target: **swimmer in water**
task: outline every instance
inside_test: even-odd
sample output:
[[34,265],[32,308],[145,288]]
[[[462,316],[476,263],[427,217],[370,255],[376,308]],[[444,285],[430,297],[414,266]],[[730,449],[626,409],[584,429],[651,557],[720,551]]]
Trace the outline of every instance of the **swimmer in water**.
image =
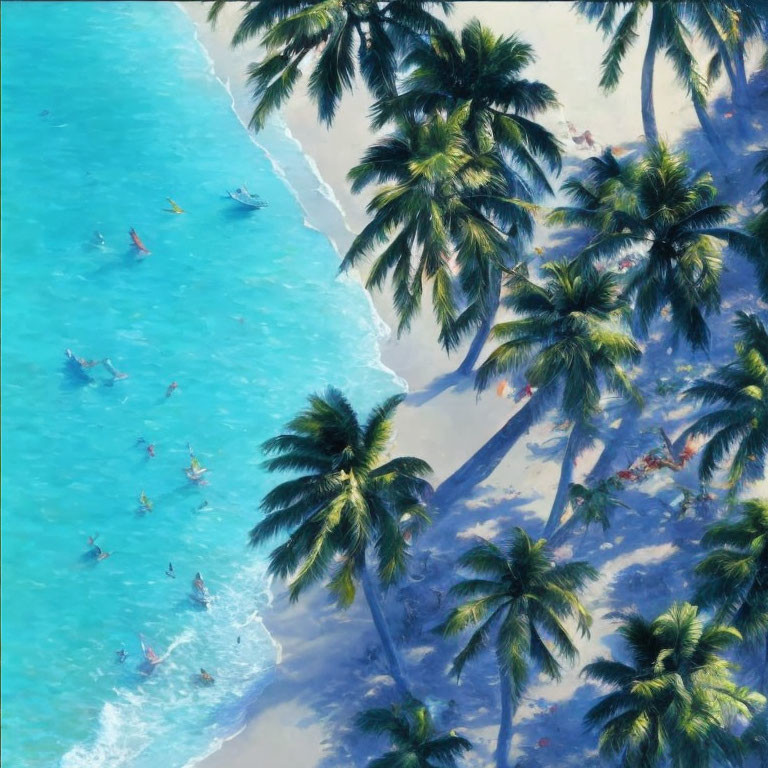
[[106,242],[103,234],[98,231],[95,231],[93,237],[93,244],[98,247],[101,247],[105,246]]
[[119,649],[121,650],[116,651],[117,661],[120,663],[124,663],[128,655],[124,648]]
[[148,498],[143,490],[142,491],[139,498],[139,511],[142,513],[147,513],[152,511],[153,506],[153,502]]
[[146,449],[147,454],[150,458],[155,457],[155,449],[154,444],[149,444]]
[[200,672],[199,679],[201,684],[206,685],[212,685],[215,683],[215,679],[203,668],[200,668]]
[[129,231],[130,236],[133,244],[137,250],[140,257],[142,257],[150,254],[150,251],[146,248],[133,227]]
[[91,551],[97,562],[107,559],[113,553],[103,551],[98,545],[94,544],[93,543]]
[[102,362],[103,365],[107,370],[113,377],[113,381],[120,380],[128,378],[128,374],[121,372],[117,371],[112,362],[110,358],[105,358]]
[[168,387],[166,391],[165,397],[167,398],[171,396],[176,389],[177,389],[178,385],[174,380]]
[[176,576],[175,573],[173,566],[171,562],[169,562],[168,568],[165,573],[166,576],[175,579]]
[[104,361],[96,360],[89,360],[75,356],[71,349],[67,348],[65,351],[65,355],[68,361],[76,365],[81,369],[89,369],[98,365]]
[[203,511],[208,509],[210,505],[209,506],[209,501],[205,500],[197,507],[197,511]]

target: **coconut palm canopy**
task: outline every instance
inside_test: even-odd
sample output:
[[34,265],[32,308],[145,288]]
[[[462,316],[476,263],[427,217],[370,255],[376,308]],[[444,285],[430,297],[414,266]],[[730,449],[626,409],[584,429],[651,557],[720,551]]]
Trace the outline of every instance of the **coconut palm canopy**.
[[[458,559],[458,566],[474,573],[477,577],[458,582],[450,590],[451,595],[466,601],[454,609],[438,631],[447,636],[458,635],[473,626],[474,630],[463,650],[454,658],[453,671],[459,678],[466,664],[486,648],[495,629],[494,647],[500,669],[510,677],[515,698],[519,697],[527,682],[532,662],[553,680],[561,677],[561,664],[556,654],[571,662],[577,657],[577,650],[568,632],[562,623],[563,619],[575,618],[581,634],[587,634],[591,620],[578,595],[588,582],[597,578],[597,572],[589,563],[577,561],[558,565],[553,564],[544,538],[534,542],[522,528],[516,527],[504,548],[484,539]],[[554,652],[547,643],[546,638],[553,644]]]
[[700,607],[716,607],[718,619],[730,623],[739,630],[746,640],[764,644],[768,630],[768,500],[752,499],[743,503],[741,516],[737,520],[718,522],[709,527],[702,539],[702,545],[711,550],[695,569],[700,583],[695,598]]
[[[438,113],[423,120],[401,119],[395,131],[368,149],[361,163],[349,172],[354,192],[372,184],[383,184],[366,208],[373,218],[355,239],[344,258],[340,269],[353,268],[379,246],[388,244],[374,260],[365,286],[373,290],[381,287],[388,274],[392,273],[394,302],[399,320],[398,333],[406,332],[421,304],[424,283],[432,283],[432,306],[440,328],[440,341],[447,350],[455,348],[463,332],[474,326],[486,313],[494,276],[515,259],[508,238],[526,226],[532,206],[525,201],[509,197],[501,163],[489,144],[477,152],[469,145],[464,129],[470,107],[464,105],[446,117]],[[458,292],[454,282],[452,268],[458,272]]]
[[721,226],[731,214],[731,207],[715,202],[717,192],[708,172],[693,174],[683,153],[674,153],[662,142],[651,148],[632,175],[632,195],[623,196],[624,204],[613,213],[612,228],[585,248],[581,257],[588,260],[615,257],[630,249],[637,252],[640,261],[628,274],[627,295],[634,298],[636,314],[642,331],[647,332],[650,323],[664,305],[669,303],[673,328],[694,348],[707,348],[711,335],[704,316],[719,309],[720,299],[719,285],[722,268],[722,255],[717,240],[746,247],[747,237],[736,230]]
[[523,79],[522,72],[535,61],[533,48],[515,35],[501,37],[475,19],[467,23],[458,36],[446,29],[435,32],[428,38],[417,40],[403,62],[405,76],[398,95],[380,100],[374,107],[374,127],[378,128],[401,114],[451,113],[458,105],[467,104],[469,108],[465,129],[472,145],[478,149],[490,133],[494,145],[515,169],[510,186],[516,196],[529,197],[528,184],[552,192],[542,163],[552,172],[560,172],[562,148],[553,134],[534,120],[538,114],[558,105],[554,91],[542,82]]
[[406,704],[385,708],[369,709],[359,714],[356,720],[356,726],[367,733],[387,736],[393,745],[388,752],[368,763],[368,768],[456,768],[458,761],[464,753],[472,749],[471,742],[453,732],[438,734],[428,709],[420,701],[413,699]]
[[735,684],[732,679],[733,666],[722,655],[742,638],[736,629],[717,623],[704,623],[696,607],[686,603],[676,603],[651,622],[636,614],[626,615],[617,632],[624,638],[629,658],[627,663],[601,658],[583,668],[586,677],[614,689],[587,712],[585,722],[588,727],[600,729],[599,748],[605,758],[618,758],[624,768],[653,768],[657,766],[706,766],[738,764],[741,746],[729,729],[735,715],[748,719],[766,703],[763,697]]
[[763,323],[756,315],[738,312],[734,324],[737,329],[736,360],[717,369],[710,378],[697,381],[684,392],[686,397],[715,408],[702,416],[687,430],[690,435],[709,435],[709,440],[702,452],[699,467],[701,480],[708,481],[719,466],[728,465],[728,481],[734,490],[744,482],[762,477],[768,452],[768,331]]
[[601,379],[610,391],[639,401],[639,394],[621,366],[639,359],[640,349],[632,338],[622,330],[622,323],[627,317],[628,305],[621,297],[618,279],[612,272],[599,272],[593,267],[575,260],[568,262],[548,262],[541,267],[546,280],[541,286],[522,275],[510,279],[505,305],[519,315],[517,319],[497,324],[492,331],[492,339],[502,342],[478,369],[476,383],[479,390],[487,387],[496,377],[524,367],[527,381],[533,386],[541,388],[562,383],[562,408],[567,417],[581,420],[594,415],[599,409]]
[[[249,79],[256,102],[250,125],[258,130],[264,127],[267,117],[288,100],[301,75],[301,65],[310,54],[317,54],[308,83],[309,94],[317,105],[319,119],[326,124],[332,123],[343,92],[352,90],[357,68],[370,91],[378,98],[394,92],[398,60],[404,49],[420,35],[443,29],[443,24],[430,11],[450,11],[451,3],[438,0],[303,0],[247,0],[243,17],[233,37],[232,45],[240,45],[260,35],[260,43],[266,50],[265,57],[249,67]],[[214,23],[228,0],[214,0],[209,11],[209,20]]]
[[371,546],[375,551],[380,581],[390,584],[405,571],[407,556],[406,532],[417,528],[428,519],[422,499],[430,487],[423,477],[431,471],[427,462],[411,457],[384,458],[392,432],[392,417],[403,396],[391,397],[374,409],[363,425],[346,398],[337,390],[331,388],[324,394],[309,397],[309,407],[287,424],[287,432],[264,442],[263,450],[273,456],[265,461],[266,470],[304,473],[277,486],[264,496],[261,507],[266,516],[250,531],[251,546],[257,546],[282,533],[289,533],[288,538],[271,552],[269,572],[281,578],[292,578],[289,587],[290,598],[294,602],[305,588],[331,574],[329,587],[343,607],[352,603],[355,595],[355,580],[365,565],[366,550]]

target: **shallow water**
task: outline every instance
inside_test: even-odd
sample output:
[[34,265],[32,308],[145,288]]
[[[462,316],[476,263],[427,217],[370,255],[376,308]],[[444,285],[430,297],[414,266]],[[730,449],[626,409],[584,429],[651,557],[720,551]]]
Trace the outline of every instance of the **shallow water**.
[[[238,726],[244,697],[256,695],[274,666],[276,648],[257,616],[269,598],[263,555],[246,548],[247,531],[258,517],[258,500],[273,481],[261,471],[258,446],[300,408],[307,394],[334,383],[362,410],[399,388],[398,381],[378,363],[377,322],[358,283],[335,278],[339,259],[324,235],[305,226],[296,196],[237,120],[184,14],[171,3],[3,3],[2,8],[3,131],[2,300],[3,761],[6,766],[181,766]],[[63,366],[66,347],[88,359],[110,358],[129,378],[114,382],[102,366],[94,367],[92,381],[80,381]],[[270,201],[266,211],[244,211],[222,195],[243,182]],[[139,674],[139,632],[167,659],[149,679]],[[201,570],[216,599],[209,611],[197,610],[187,596],[196,570]],[[295,144],[274,130],[270,155],[285,168],[302,161]],[[209,471],[205,488],[189,484],[181,469],[189,463],[187,442]],[[85,559],[88,536],[98,534],[98,544],[113,555],[99,563]],[[127,235],[133,226],[152,254],[139,261]],[[202,665],[216,677],[215,687],[199,689],[191,679]],[[139,515],[137,498],[143,489],[154,502],[151,514]],[[180,203],[185,215],[168,214],[167,196]],[[114,659],[121,646],[130,653],[124,665]],[[154,444],[156,457],[149,457],[139,438]],[[93,244],[94,230],[103,233],[104,247]],[[179,387],[169,398],[164,393],[173,380]],[[171,561],[178,578],[163,575]]]

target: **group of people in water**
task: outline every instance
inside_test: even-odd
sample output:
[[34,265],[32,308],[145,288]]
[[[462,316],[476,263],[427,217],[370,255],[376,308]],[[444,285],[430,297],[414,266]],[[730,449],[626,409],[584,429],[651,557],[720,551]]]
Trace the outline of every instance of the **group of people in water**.
[[[79,377],[91,378],[87,372],[101,365],[111,374],[114,380],[127,378],[127,374],[117,371],[109,358],[98,360],[91,360],[75,355],[71,349],[65,349],[67,367]],[[194,604],[206,608],[212,603],[213,598],[203,579],[202,575],[198,570],[194,577],[189,597]],[[140,634],[143,659],[138,669],[141,674],[151,675],[156,667],[165,660],[166,656],[159,656]],[[190,459],[190,466],[182,468],[185,475],[190,482],[196,485],[207,485],[204,474],[209,470],[203,467],[188,442],[187,447]],[[99,533],[88,537],[88,551],[84,557],[98,563],[108,558],[115,552],[108,552],[96,543]],[[144,515],[152,512],[154,504],[143,489],[138,498],[138,513]],[[214,684],[215,678],[202,667],[195,680],[200,684],[207,686]],[[148,458],[155,458],[155,446],[141,436],[135,445],[145,447]],[[115,652],[117,663],[124,663],[129,655],[125,648],[121,648]],[[165,397],[170,397],[179,386],[174,380],[167,388]],[[171,562],[164,574],[170,578],[176,578],[176,573]],[[205,499],[199,506],[197,510],[204,510],[211,507]],[[137,247],[141,244],[138,240]]]

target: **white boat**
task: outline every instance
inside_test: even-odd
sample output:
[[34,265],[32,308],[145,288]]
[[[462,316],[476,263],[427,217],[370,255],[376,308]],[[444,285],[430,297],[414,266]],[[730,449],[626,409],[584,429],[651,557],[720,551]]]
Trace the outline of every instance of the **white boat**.
[[244,186],[235,190],[234,192],[230,191],[227,193],[230,198],[249,208],[260,209],[268,206],[268,203],[257,195],[250,194]]

